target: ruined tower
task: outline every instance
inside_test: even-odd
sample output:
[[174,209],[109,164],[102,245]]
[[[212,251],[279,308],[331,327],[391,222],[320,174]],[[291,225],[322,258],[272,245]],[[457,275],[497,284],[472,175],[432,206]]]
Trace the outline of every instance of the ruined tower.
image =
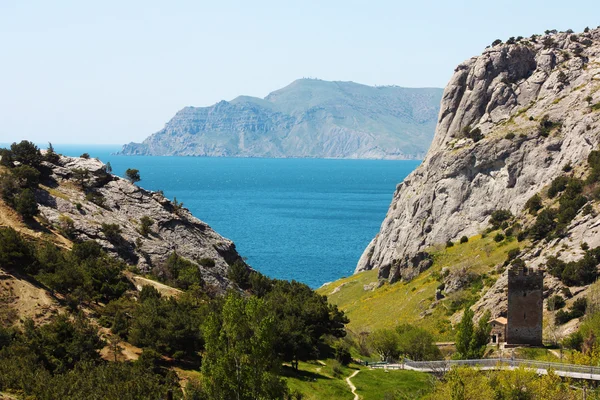
[[506,341],[510,345],[523,345],[542,346],[543,296],[543,271],[530,269],[523,266],[517,267],[512,267],[508,272],[508,305]]

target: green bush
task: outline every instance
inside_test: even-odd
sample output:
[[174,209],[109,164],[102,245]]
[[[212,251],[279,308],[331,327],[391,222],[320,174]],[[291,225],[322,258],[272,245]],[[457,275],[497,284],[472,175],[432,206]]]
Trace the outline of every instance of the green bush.
[[23,218],[27,219],[31,219],[39,213],[38,205],[33,192],[31,189],[28,188],[23,190],[16,196],[15,201],[15,209]]
[[543,206],[541,197],[537,194],[536,194],[530,198],[525,204],[525,208],[528,209],[530,214],[533,215],[537,214],[537,210],[538,212]]
[[25,140],[18,143],[12,143],[10,150],[10,160],[18,162],[32,167],[38,169],[43,159],[41,153],[36,145],[31,142]]
[[561,192],[566,189],[567,185],[569,182],[569,178],[565,176],[559,176],[553,180],[548,190],[548,197],[553,198],[560,192]]
[[550,120],[548,115],[544,115],[540,121],[538,128],[538,134],[543,137],[548,137],[551,132],[554,128],[559,127],[561,124]]
[[500,233],[497,233],[494,237],[494,241],[496,242],[500,242],[504,240],[505,238],[504,234]]
[[126,177],[131,183],[135,183],[140,181],[141,179],[138,169],[127,169],[125,172]]
[[103,223],[101,226],[101,230],[104,234],[108,241],[113,242],[118,242],[122,240],[121,233],[121,229],[119,225],[117,224],[107,223]]
[[467,243],[469,240],[467,236],[462,236],[460,239],[460,243],[463,244],[463,243]]
[[547,310],[550,311],[554,311],[558,310],[562,308],[566,305],[566,303],[563,297],[559,295],[554,295],[548,299],[547,306]]
[[87,192],[85,197],[87,201],[88,201],[97,205],[104,208],[105,206],[105,199],[103,195],[99,192],[95,191],[91,191]]
[[493,211],[491,215],[490,224],[492,225],[493,229],[497,229],[501,227],[502,223],[506,222],[507,223],[513,217],[512,213],[508,210],[500,209],[502,210],[497,210]]
[[146,216],[144,216],[140,218],[140,226],[139,231],[142,236],[147,237],[148,235],[151,231],[150,229],[154,222],[151,217]]
[[454,246],[454,243],[452,241],[448,240],[446,243],[446,248],[449,248]]
[[542,209],[538,214],[535,222],[529,232],[530,236],[535,240],[540,240],[545,238],[555,229],[557,225],[555,220],[556,216],[556,211],[551,209]]
[[246,265],[246,264],[239,260],[230,265],[228,274],[228,278],[235,283],[242,289],[250,289],[250,271]]

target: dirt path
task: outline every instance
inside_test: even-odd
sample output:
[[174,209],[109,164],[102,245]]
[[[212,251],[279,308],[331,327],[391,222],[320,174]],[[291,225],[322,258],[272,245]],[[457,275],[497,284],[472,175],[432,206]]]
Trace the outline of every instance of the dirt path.
[[352,383],[350,379],[357,375],[360,371],[361,370],[356,370],[355,372],[345,379],[350,388],[352,393],[354,396],[354,400],[359,400],[360,398],[356,392],[356,388],[354,384]]

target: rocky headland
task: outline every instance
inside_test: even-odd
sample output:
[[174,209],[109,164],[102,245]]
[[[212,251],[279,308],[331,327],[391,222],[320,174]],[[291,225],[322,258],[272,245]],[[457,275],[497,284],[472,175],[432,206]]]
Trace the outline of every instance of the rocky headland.
[[290,157],[321,158],[419,159],[423,158],[433,136],[442,89],[433,88],[372,87],[351,82],[331,82],[313,79],[300,79],[262,99],[243,95],[231,101],[222,101],[210,107],[184,107],[159,131],[151,135],[141,143],[131,143],[124,145],[120,153],[126,155],[184,156],[237,157],[259,157],[282,158]]

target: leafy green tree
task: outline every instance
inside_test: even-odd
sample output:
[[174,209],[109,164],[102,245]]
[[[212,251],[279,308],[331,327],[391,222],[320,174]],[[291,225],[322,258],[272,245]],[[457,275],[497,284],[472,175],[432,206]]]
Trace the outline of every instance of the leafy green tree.
[[228,400],[233,399],[242,400],[249,399],[283,399],[287,392],[286,383],[278,377],[280,362],[274,352],[274,345],[276,333],[274,317],[270,315],[267,306],[263,300],[253,297],[247,300],[238,295],[231,293],[226,297],[221,315],[214,314],[210,315],[204,327],[206,347],[202,368],[204,386],[208,399]]
[[39,213],[38,205],[33,192],[31,189],[28,188],[23,190],[19,193],[15,199],[15,209],[23,218],[27,219],[31,219]]
[[37,169],[40,165],[43,158],[42,157],[41,153],[36,145],[29,141],[24,140],[19,143],[13,143],[10,150],[11,152],[11,157],[13,161],[17,161],[22,164],[28,165]]
[[240,260],[236,260],[233,264],[229,266],[228,277],[230,280],[237,284],[240,288],[245,290],[250,288],[250,271],[246,264]]
[[106,223],[102,223],[101,228],[102,231],[106,237],[108,241],[112,242],[113,243],[118,242],[122,240],[121,233],[121,229],[119,225],[118,224]]
[[53,164],[57,164],[60,159],[60,157],[55,151],[53,146],[49,141],[46,153],[44,155],[44,160]]
[[37,272],[38,264],[34,254],[33,247],[28,241],[24,240],[20,234],[11,227],[0,227],[0,267],[8,269],[18,269],[26,273],[33,273]]
[[326,297],[317,294],[306,285],[295,281],[276,281],[269,293],[264,297],[270,310],[274,313],[277,324],[277,339],[275,344],[277,352],[284,361],[289,361],[296,370],[298,366],[298,362],[317,358],[319,354],[318,350],[324,335],[331,335],[335,337],[342,337],[346,336],[345,325],[349,319],[334,305],[329,304]]
[[490,315],[488,310],[480,319],[476,327],[473,322],[474,312],[468,307],[466,307],[462,318],[457,327],[456,340],[456,352],[455,357],[459,359],[478,359],[482,358],[485,352],[486,346],[489,341],[489,336],[491,328],[489,321]]
[[399,356],[399,337],[397,332],[393,329],[388,329],[387,328],[375,330],[369,337],[370,347],[381,357],[381,360],[389,362],[396,360]]
[[126,177],[131,183],[135,183],[140,181],[141,179],[138,169],[127,169],[125,172]]
[[37,188],[40,178],[40,172],[36,169],[28,165],[21,165],[10,170],[17,181],[18,185],[23,188]]
[[41,363],[50,371],[60,373],[73,368],[77,362],[99,360],[100,356],[98,350],[104,346],[95,329],[81,315],[72,322],[66,314],[61,314],[48,324],[36,327],[31,320],[27,320],[24,325],[24,331],[26,342],[29,347],[33,349]]
[[128,340],[136,346],[151,348],[163,354],[193,357],[202,347],[202,338],[200,327],[203,316],[202,310],[188,297],[182,296],[179,300],[172,297],[164,298],[152,287],[145,286],[140,294],[140,302],[134,310],[129,326]]
[[151,231],[150,228],[154,223],[153,219],[147,216],[142,216],[140,219],[140,234],[142,234],[146,238]]
[[76,168],[72,170],[72,177],[80,187],[84,187],[86,186],[88,182],[90,177],[90,173],[88,169],[84,168]]
[[427,360],[437,360],[441,358],[441,353],[439,349],[435,344],[433,336],[425,330],[408,324],[403,324],[396,327],[396,332],[398,335],[398,352],[405,355],[412,360],[418,361]]
[[540,196],[536,194],[530,198],[525,204],[525,208],[529,210],[530,215],[535,215],[539,210],[543,208],[542,200]]
[[536,220],[530,231],[532,238],[536,240],[540,240],[546,238],[556,227],[556,211],[551,209],[544,209],[538,213]]

